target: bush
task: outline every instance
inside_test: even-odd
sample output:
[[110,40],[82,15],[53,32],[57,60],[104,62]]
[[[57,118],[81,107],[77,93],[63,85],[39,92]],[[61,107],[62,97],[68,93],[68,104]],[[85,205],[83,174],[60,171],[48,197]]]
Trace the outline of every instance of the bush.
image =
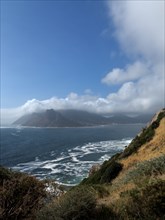
[[152,125],[148,128],[144,128],[142,134],[141,132],[140,136],[137,135],[130,144],[127,148],[126,147],[123,153],[122,153],[120,158],[124,158],[129,156],[134,153],[137,152],[138,149],[144,144],[150,141],[153,137],[155,133],[155,131],[152,127]]
[[76,187],[69,191],[64,195],[60,197],[60,198],[42,209],[38,214],[37,220],[41,220],[74,220],[89,220],[94,219],[93,217],[95,213],[94,211],[96,207],[96,200],[93,189],[84,187],[80,186],[82,187]]
[[125,177],[124,182],[127,183],[131,181],[132,181],[137,185],[138,183],[142,183],[143,185],[143,180],[147,180],[147,182],[150,182],[150,177],[154,176],[153,177],[161,175],[165,173],[165,155],[155,158],[151,160],[142,162],[136,165],[134,169],[128,172]]
[[101,206],[98,206],[95,212],[95,220],[114,220],[118,219],[116,214],[114,213],[110,207],[103,205],[99,205]]
[[43,198],[46,196],[45,187],[43,183],[35,178],[36,177],[29,176],[25,174],[13,172],[4,168],[0,168],[0,176],[2,177],[1,181],[0,190],[0,219],[22,219],[33,216],[35,212],[40,206]]
[[104,205],[97,205],[96,203],[95,190],[93,190],[93,187],[85,186],[79,186],[73,188],[60,198],[55,200],[50,204],[41,209],[38,214],[37,217],[38,220],[111,220],[116,219],[116,215],[112,212],[111,208]]
[[116,161],[116,157],[114,157],[109,160],[110,161],[105,161],[101,166],[101,168],[92,175],[82,181],[81,184],[96,184],[105,183],[109,183],[115,178],[116,178],[122,169],[122,164]]
[[0,185],[2,186],[3,185],[3,181],[6,180],[10,179],[11,177],[11,172],[7,169],[1,166],[0,167]]
[[151,220],[160,219],[165,219],[165,211],[164,213],[165,207],[165,181],[159,180],[157,180],[157,181],[147,185],[144,188],[131,190],[129,193],[130,197],[129,204],[127,204],[125,208],[127,215],[131,219],[142,219],[146,220],[151,219]]
[[118,176],[119,173],[122,169],[122,164],[119,163],[115,161],[109,166],[108,166],[101,178],[100,181],[102,183],[109,183]]

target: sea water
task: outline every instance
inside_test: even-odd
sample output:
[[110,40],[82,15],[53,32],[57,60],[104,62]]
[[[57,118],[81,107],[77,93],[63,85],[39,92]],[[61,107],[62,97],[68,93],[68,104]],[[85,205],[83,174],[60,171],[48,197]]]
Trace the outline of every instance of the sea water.
[[1,136],[0,159],[1,165],[20,171],[28,173],[42,179],[45,178],[50,178],[55,180],[60,183],[68,185],[74,185],[80,182],[83,178],[87,177],[90,169],[95,164],[100,164],[115,154],[122,151],[140,131],[144,124],[133,124],[121,125],[113,124],[115,125],[93,127],[73,128],[27,128],[23,127],[7,128],[1,128]]

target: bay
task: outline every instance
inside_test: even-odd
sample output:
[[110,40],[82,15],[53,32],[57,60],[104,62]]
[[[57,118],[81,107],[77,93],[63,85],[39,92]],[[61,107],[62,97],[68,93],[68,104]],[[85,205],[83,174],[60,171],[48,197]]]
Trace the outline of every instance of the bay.
[[5,128],[1,128],[1,136],[0,161],[1,165],[23,172],[31,174],[39,178],[50,178],[55,180],[60,183],[68,185],[75,185],[88,175],[89,169],[95,164],[99,164],[108,159],[113,155],[123,150],[140,131],[145,125],[143,124],[128,124],[122,125],[115,124],[107,126],[75,128],[27,128],[23,127]]

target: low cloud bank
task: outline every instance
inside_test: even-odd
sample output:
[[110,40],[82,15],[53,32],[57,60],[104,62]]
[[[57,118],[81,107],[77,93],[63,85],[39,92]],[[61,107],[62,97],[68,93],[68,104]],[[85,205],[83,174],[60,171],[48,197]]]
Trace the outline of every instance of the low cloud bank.
[[[59,98],[55,97],[45,100],[41,101],[34,99],[28,101],[23,105],[17,108],[9,109],[1,109],[1,125],[8,125],[12,123],[17,119],[23,115],[28,114],[35,112],[41,112],[47,109],[53,109],[57,110],[64,109],[70,109],[83,110],[91,112],[100,113],[134,113],[138,114],[143,113],[152,113],[159,110],[161,103],[158,102],[156,106],[157,99],[150,99],[144,98],[143,101],[140,99],[133,100],[131,99],[134,94],[130,95],[129,91],[132,90],[133,84],[131,83],[127,83],[117,92],[119,93],[111,94],[105,98],[94,96],[87,95],[79,96],[78,94],[74,93],[69,94],[66,98]],[[124,101],[128,100],[127,105]]]

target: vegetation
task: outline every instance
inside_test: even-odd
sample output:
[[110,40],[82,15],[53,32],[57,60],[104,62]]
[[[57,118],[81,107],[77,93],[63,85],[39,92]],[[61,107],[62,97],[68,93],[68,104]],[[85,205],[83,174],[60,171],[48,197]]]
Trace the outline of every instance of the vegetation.
[[115,204],[118,205],[118,215],[119,219],[141,219],[145,220],[152,219],[150,220],[160,219],[161,220],[165,219],[165,211],[164,213],[165,207],[165,181],[159,179],[157,180],[156,180],[151,183],[147,184],[141,188],[137,187],[129,191],[122,194],[121,193],[121,197],[122,203],[118,204],[119,203]]
[[126,175],[124,179],[124,183],[127,183],[132,181],[137,184],[140,180],[141,183],[143,179],[146,180],[150,181],[150,177],[154,177],[155,178],[156,176],[163,175],[165,172],[165,155],[162,155],[161,157],[155,158],[151,160],[142,162],[136,165],[134,169],[130,170]]
[[98,198],[103,198],[108,196],[109,195],[109,191],[106,189],[106,185],[100,184],[91,184],[90,187],[91,187],[95,190],[95,194],[96,194]]
[[51,203],[49,204],[39,211],[37,218],[39,220],[74,220],[105,220],[114,219],[115,215],[114,214],[110,208],[103,205],[98,206],[97,204],[96,195],[94,189],[91,187],[79,186],[74,188],[69,191],[64,195],[58,199],[56,199]]
[[87,178],[83,180],[81,184],[97,184],[101,183],[101,184],[105,183],[109,183],[115,178],[116,178],[119,173],[122,169],[122,164],[118,162],[115,161],[116,158],[113,158],[108,161],[106,161],[102,164],[101,168],[92,175]]
[[82,219],[91,219],[92,214],[91,211],[92,210],[96,207],[96,200],[93,193],[91,189],[85,190],[87,189],[80,187],[82,188],[77,188],[73,189],[66,194],[58,200],[56,200],[52,203],[45,207],[39,212],[38,217],[39,220],[47,220],[49,215],[49,220],[58,219],[70,220],[75,219],[75,220]]
[[36,211],[40,208],[43,203],[43,199],[46,197],[45,187],[43,183],[35,178],[36,177],[29,176],[25,174],[20,173],[11,171],[2,167],[0,167],[0,219],[6,220],[9,219],[23,219],[28,217],[32,219],[35,214]]
[[127,157],[134,153],[136,153],[139,148],[144,144],[148,142],[153,138],[155,133],[155,129],[158,127],[160,122],[163,117],[165,117],[165,111],[161,111],[163,112],[160,112],[156,120],[151,123],[148,127],[144,128],[142,132],[134,138],[130,145],[126,148],[125,149],[121,155],[120,154],[120,159],[123,158]]

